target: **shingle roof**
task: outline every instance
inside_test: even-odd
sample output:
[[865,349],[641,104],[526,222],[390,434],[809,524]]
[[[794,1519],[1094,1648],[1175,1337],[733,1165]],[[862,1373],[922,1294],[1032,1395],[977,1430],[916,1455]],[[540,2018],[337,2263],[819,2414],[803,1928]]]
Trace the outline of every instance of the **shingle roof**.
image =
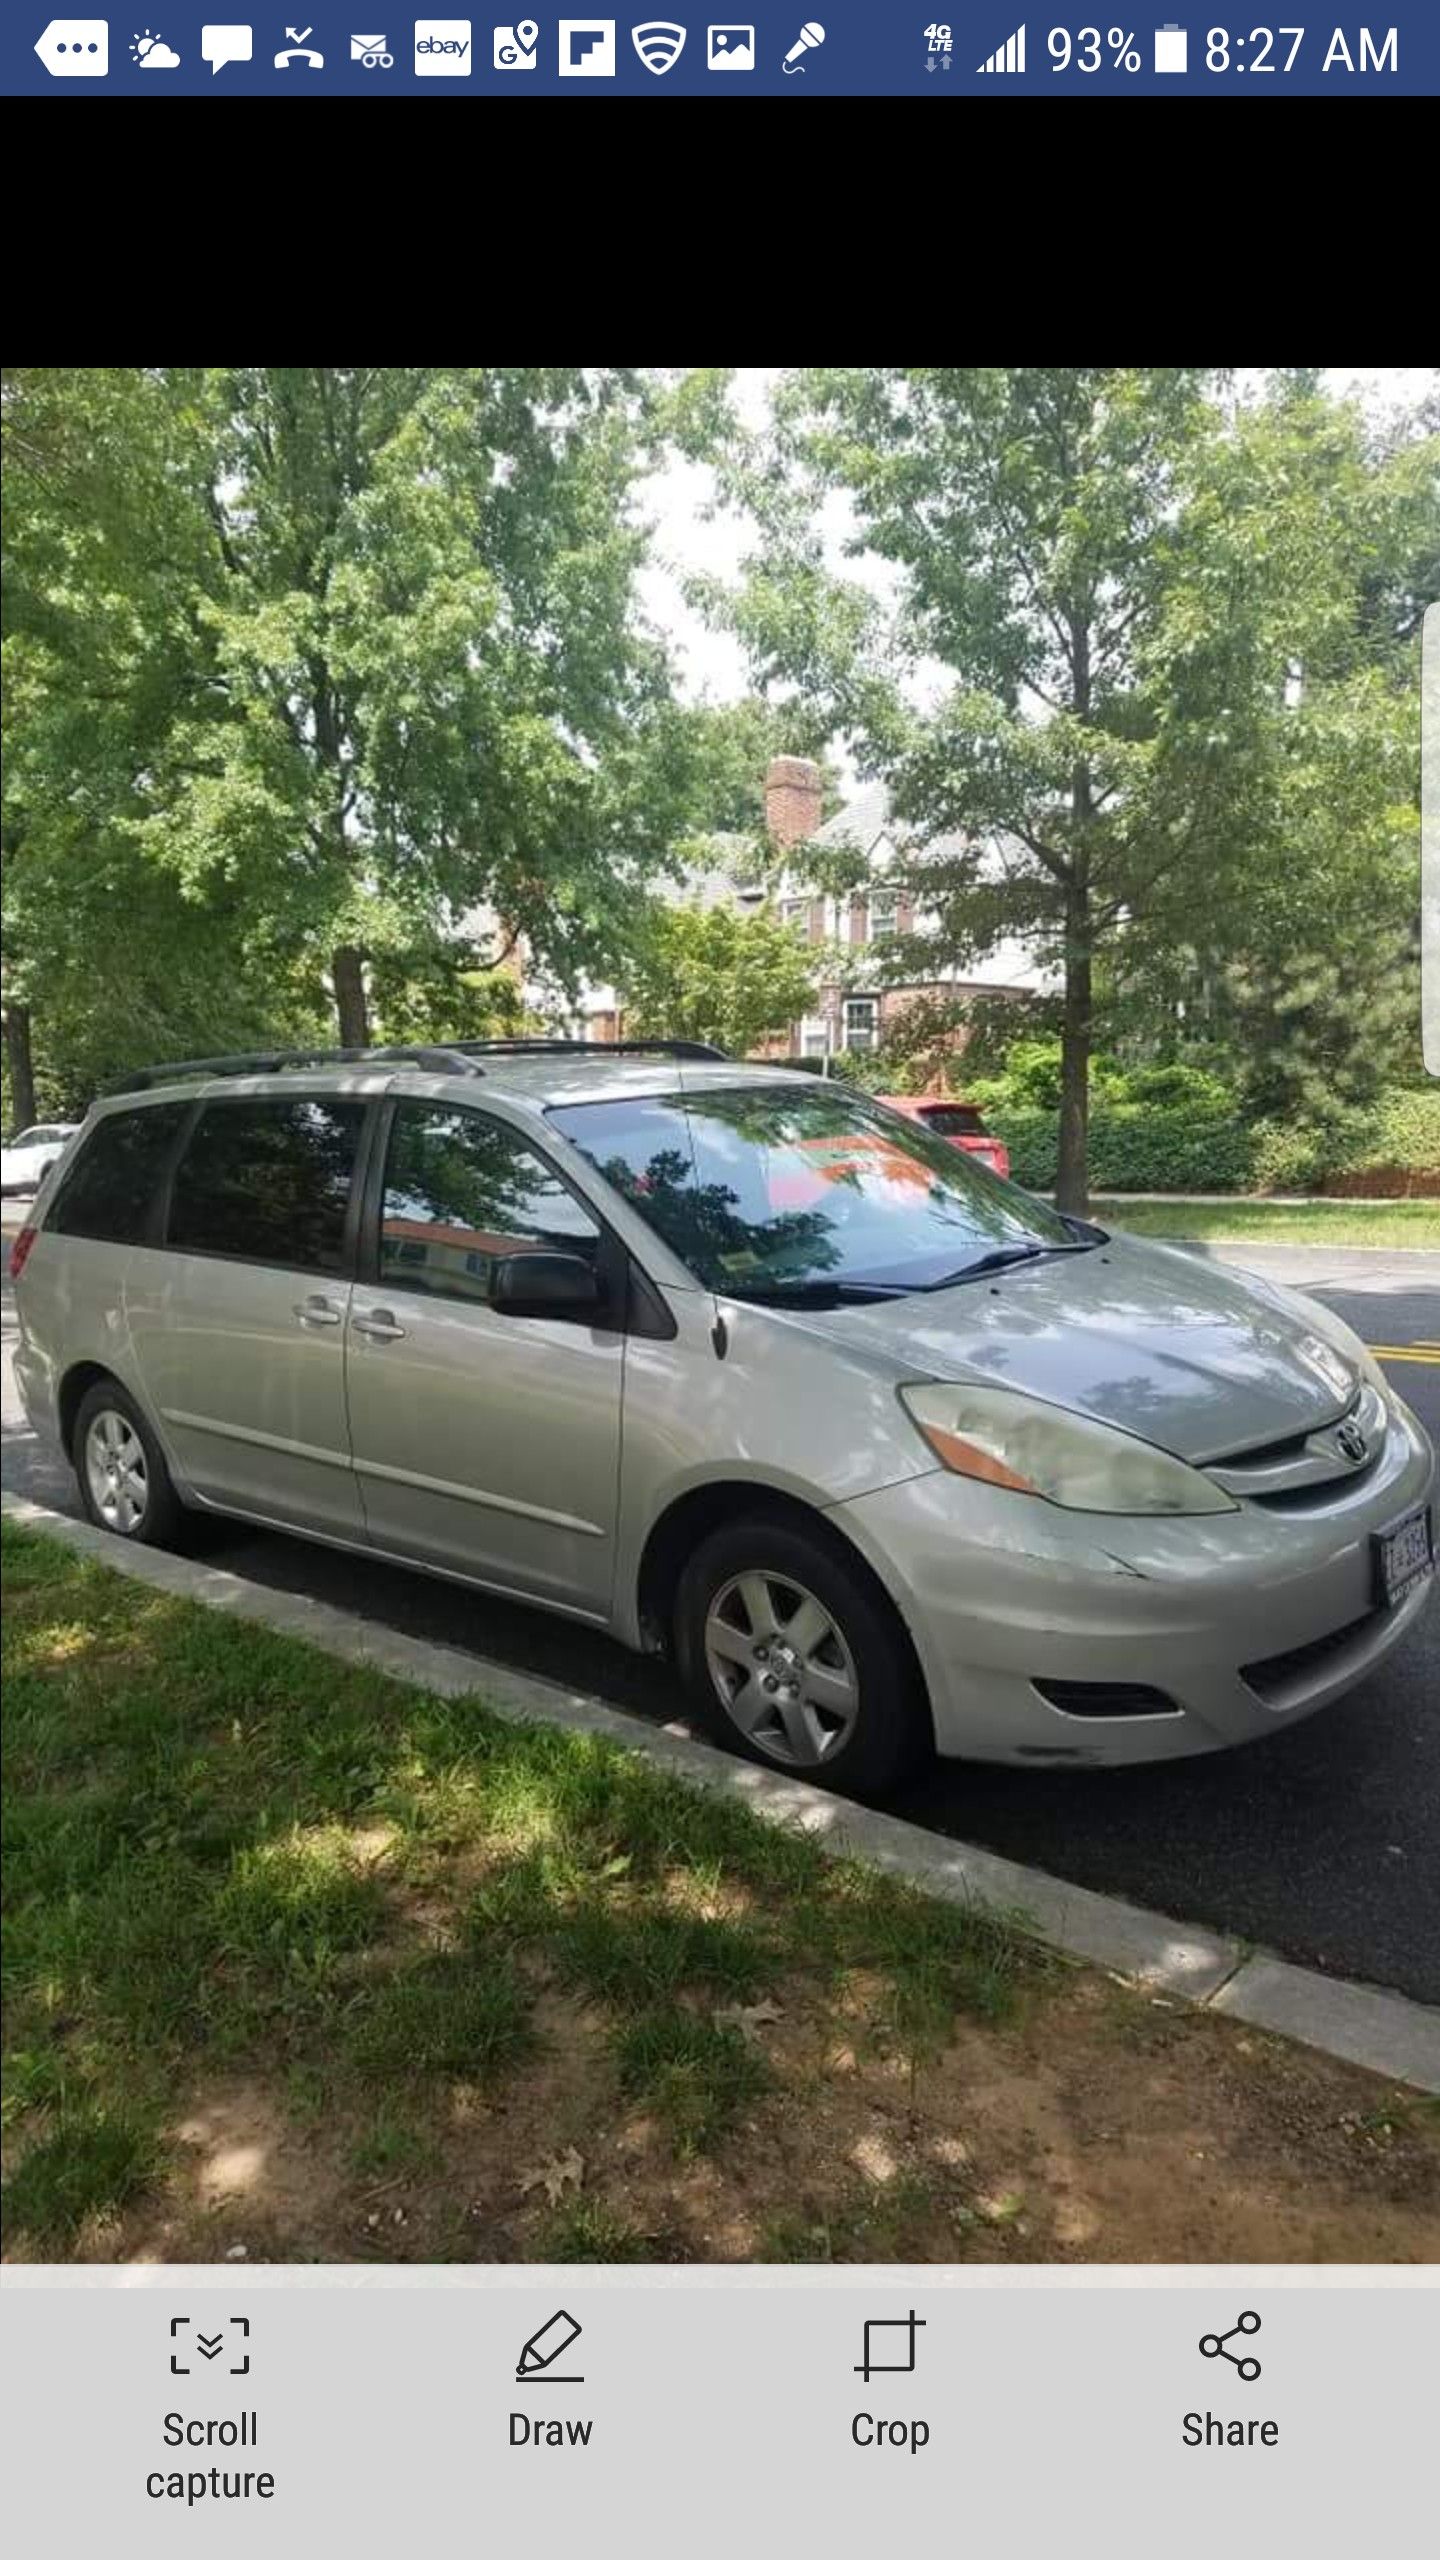
[[[903,838],[907,831],[894,820],[891,797],[887,786],[879,781],[864,785],[850,802],[819,828],[811,841],[825,848],[854,845],[868,855],[882,836],[898,834]],[[956,857],[971,849],[970,840],[958,834],[944,834],[923,840],[926,854],[944,859]]]

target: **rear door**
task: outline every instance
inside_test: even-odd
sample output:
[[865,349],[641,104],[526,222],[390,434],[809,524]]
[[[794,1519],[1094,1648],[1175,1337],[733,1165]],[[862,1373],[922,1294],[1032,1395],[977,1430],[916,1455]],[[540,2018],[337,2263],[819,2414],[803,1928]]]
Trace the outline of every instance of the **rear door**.
[[128,1323],[147,1393],[186,1480],[200,1495],[218,1505],[301,1527],[361,1538],[364,1526],[350,1452],[343,1379],[357,1204],[356,1174],[368,1106],[362,1097],[293,1093],[207,1098],[195,1116],[172,1175],[163,1250],[136,1257],[127,1277]]
[[396,1099],[387,1112],[349,1328],[348,1383],[351,1437],[366,1519],[376,1545],[587,1614],[608,1615],[612,1585],[624,1361],[623,1286],[614,1287],[605,1319],[503,1314],[490,1304],[491,1279],[501,1258],[538,1250],[562,1251],[600,1262],[613,1248],[588,1208],[517,1128],[471,1104],[417,1098]]

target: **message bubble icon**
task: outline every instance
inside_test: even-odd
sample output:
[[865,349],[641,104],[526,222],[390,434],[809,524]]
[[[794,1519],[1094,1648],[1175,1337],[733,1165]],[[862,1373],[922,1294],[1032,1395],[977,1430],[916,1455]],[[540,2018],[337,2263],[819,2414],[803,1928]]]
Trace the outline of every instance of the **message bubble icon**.
[[88,18],[60,18],[51,20],[36,43],[34,49],[52,77],[60,78],[85,78],[106,76],[108,72],[108,21]]
[[253,32],[250,25],[218,24],[202,26],[201,51],[202,59],[212,66],[212,76],[216,76],[226,64],[247,63],[253,59]]

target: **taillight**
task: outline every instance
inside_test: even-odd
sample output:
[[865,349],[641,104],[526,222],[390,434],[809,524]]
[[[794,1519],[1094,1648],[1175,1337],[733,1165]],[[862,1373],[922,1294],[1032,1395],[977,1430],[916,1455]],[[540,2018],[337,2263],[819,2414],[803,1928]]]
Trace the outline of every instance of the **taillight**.
[[26,1225],[19,1230],[12,1245],[8,1266],[9,1274],[13,1281],[19,1279],[35,1243],[39,1231],[35,1226]]

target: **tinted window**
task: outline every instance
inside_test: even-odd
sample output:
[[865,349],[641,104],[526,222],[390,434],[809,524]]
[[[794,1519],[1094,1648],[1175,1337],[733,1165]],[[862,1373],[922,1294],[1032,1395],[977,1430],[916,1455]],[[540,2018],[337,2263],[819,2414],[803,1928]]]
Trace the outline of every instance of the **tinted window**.
[[141,1241],[158,1178],[189,1106],[175,1103],[110,1114],[98,1120],[67,1172],[45,1222],[49,1231],[120,1243]]
[[331,1273],[342,1267],[345,1219],[364,1109],[362,1102],[293,1098],[206,1104],[176,1169],[167,1239],[172,1247]]
[[517,1253],[553,1249],[592,1258],[598,1249],[600,1228],[550,1167],[512,1132],[477,1111],[403,1101],[395,1112],[386,1159],[380,1250],[381,1280],[439,1295],[483,1301],[488,1297],[496,1262]]
[[926,1126],[945,1137],[985,1135],[984,1124],[979,1110],[972,1106],[942,1105],[925,1109],[923,1116]]
[[549,1115],[705,1284],[735,1296],[849,1284],[907,1288],[942,1282],[992,1252],[1035,1246],[1078,1249],[1063,1220],[942,1139],[843,1090],[796,1076],[784,1084],[558,1108]]

